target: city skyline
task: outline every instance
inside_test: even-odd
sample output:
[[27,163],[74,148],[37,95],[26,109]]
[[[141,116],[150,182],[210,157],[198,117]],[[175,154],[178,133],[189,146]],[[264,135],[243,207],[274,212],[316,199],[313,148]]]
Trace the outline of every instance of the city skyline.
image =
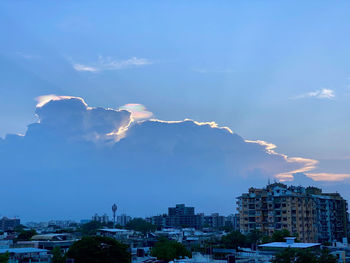
[[4,1],[0,2],[0,25],[3,35],[0,45],[0,179],[4,187],[0,193],[1,215],[40,220],[55,218],[83,218],[110,210],[110,204],[117,203],[122,213],[145,217],[167,208],[169,204],[185,203],[207,213],[217,212],[227,215],[235,211],[235,198],[250,187],[262,187],[270,180],[280,180],[289,184],[321,187],[326,192],[339,192],[346,200],[350,200],[350,127],[349,123],[350,71],[348,66],[350,39],[349,2],[287,1],[280,3],[268,1],[224,1],[219,4],[211,1],[180,1],[175,3],[154,1],[133,1],[129,3],[108,0],[105,5],[91,1],[50,3],[39,1],[35,3]]

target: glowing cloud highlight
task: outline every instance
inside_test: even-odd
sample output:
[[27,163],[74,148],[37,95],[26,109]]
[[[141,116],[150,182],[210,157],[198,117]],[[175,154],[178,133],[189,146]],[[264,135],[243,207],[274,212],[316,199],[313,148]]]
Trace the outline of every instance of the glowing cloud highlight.
[[149,111],[148,112],[146,108],[144,105],[136,103],[129,103],[131,104],[127,104],[121,107],[120,106],[120,110],[126,110],[130,112],[131,112],[131,118],[135,121],[148,119],[152,117],[153,115],[153,113]]

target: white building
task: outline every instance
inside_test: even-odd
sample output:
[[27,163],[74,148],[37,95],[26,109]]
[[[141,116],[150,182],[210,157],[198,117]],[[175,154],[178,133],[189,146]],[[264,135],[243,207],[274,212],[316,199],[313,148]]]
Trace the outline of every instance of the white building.
[[120,214],[122,215],[117,216],[117,222],[116,222],[117,224],[122,226],[126,226],[127,223],[131,220],[131,216],[129,216],[125,214]]

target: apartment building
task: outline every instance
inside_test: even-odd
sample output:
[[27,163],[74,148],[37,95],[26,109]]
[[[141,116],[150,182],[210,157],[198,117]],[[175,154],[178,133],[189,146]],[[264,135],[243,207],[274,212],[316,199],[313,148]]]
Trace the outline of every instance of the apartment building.
[[287,229],[293,234],[297,235],[299,240],[303,242],[331,242],[335,240],[340,241],[342,237],[345,237],[347,232],[347,202],[338,193],[332,194],[322,193],[322,190],[314,187],[288,186],[281,183],[272,183],[261,189],[257,188],[250,188],[248,192],[243,194],[237,198],[237,207],[239,214],[239,219],[240,231],[245,234],[249,233],[253,230],[259,230],[263,233],[270,236],[277,230]]
[[4,218],[0,219],[0,230],[2,231],[6,231],[13,230],[18,226],[20,225],[20,219],[16,218],[12,218],[2,217]]
[[167,227],[178,228],[182,228],[186,227],[198,229],[202,229],[204,227],[208,227],[218,229],[225,226],[225,217],[220,215],[217,213],[213,213],[210,215],[204,215],[204,213],[199,213],[195,214],[195,207],[187,207],[183,204],[178,204],[174,207],[168,207],[168,214],[165,214],[146,218],[146,221],[155,225],[159,228]]

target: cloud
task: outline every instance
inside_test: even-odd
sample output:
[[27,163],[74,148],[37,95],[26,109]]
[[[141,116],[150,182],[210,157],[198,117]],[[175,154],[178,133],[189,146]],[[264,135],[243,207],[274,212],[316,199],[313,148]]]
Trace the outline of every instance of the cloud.
[[191,70],[198,73],[202,74],[213,73],[233,73],[236,71],[233,69],[228,68],[226,69],[223,68],[219,69],[215,69],[199,68],[192,68]]
[[30,54],[21,52],[16,52],[17,55],[25,59],[29,60],[34,59],[38,59],[42,57],[38,55],[36,55]]
[[27,133],[37,134],[40,129],[47,135],[48,134],[66,138],[78,140],[107,141],[113,139],[108,136],[111,135],[118,135],[118,131],[122,130],[129,126],[131,119],[131,112],[124,110],[118,110],[89,107],[82,98],[69,96],[45,95],[37,98],[38,103],[35,112],[39,119],[39,123],[30,124]]
[[77,64],[73,64],[73,68],[77,71],[95,72],[99,71],[101,69],[99,69],[95,67],[85,65],[76,63]]
[[126,110],[130,112],[131,112],[131,118],[135,121],[150,119],[153,115],[153,113],[149,111],[148,112],[146,108],[144,105],[135,103],[131,103],[120,107],[121,110]]
[[321,89],[316,91],[310,92],[303,94],[297,96],[292,98],[293,99],[311,98],[324,99],[331,99],[335,98],[335,94],[334,90],[328,89]]
[[153,64],[153,62],[148,59],[144,58],[132,57],[128,59],[124,60],[116,60],[110,57],[107,57],[99,56],[98,61],[93,63],[83,64],[85,63],[72,63],[74,69],[77,71],[95,72],[107,70],[119,70],[131,68],[144,66]]
[[47,95],[43,95],[35,98],[38,103],[37,103],[36,107],[39,108],[43,106],[49,102],[52,101],[62,100],[66,99],[70,99],[74,98],[80,100],[86,107],[87,105],[83,99],[78,97],[68,96],[58,96],[54,94],[49,94]]
[[[177,121],[169,121],[150,119],[154,115],[141,104],[126,104],[117,110],[98,107],[90,107],[82,98],[69,96],[46,95],[37,98],[38,102],[35,113],[40,121],[30,124],[24,136],[8,135],[0,141],[0,174],[3,185],[16,185],[15,194],[12,187],[4,187],[0,193],[0,204],[4,213],[17,209],[17,214],[27,214],[33,217],[67,217],[73,214],[80,218],[88,217],[105,205],[109,210],[109,205],[116,202],[128,212],[140,215],[158,213],[173,203],[183,202],[197,206],[203,211],[216,211],[231,214],[233,199],[251,186],[261,187],[265,185],[269,177],[284,180],[293,180],[295,173],[303,173],[315,184],[327,180],[336,181],[348,179],[347,175],[331,175],[313,171],[319,165],[317,160],[298,157],[291,157],[277,152],[274,144],[260,140],[245,140],[227,127],[222,127],[214,122],[200,122],[188,119]],[[11,202],[5,201],[11,194]],[[36,206],[27,206],[28,202]],[[88,206],[84,205],[88,199]]]
[[316,181],[342,181],[346,179],[350,178],[350,174],[332,173],[306,173],[306,175]]

